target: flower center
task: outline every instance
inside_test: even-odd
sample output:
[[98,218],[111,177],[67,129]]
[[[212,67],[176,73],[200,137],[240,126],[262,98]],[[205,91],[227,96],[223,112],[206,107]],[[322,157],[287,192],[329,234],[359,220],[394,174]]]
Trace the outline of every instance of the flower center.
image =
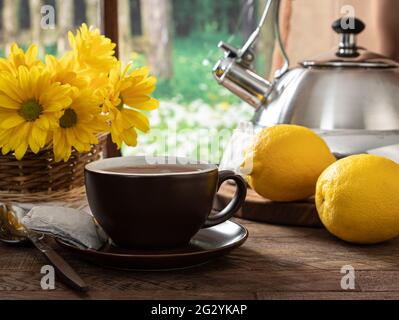
[[21,107],[19,111],[19,115],[28,121],[34,121],[39,118],[43,110],[42,106],[35,100],[30,100],[23,103],[22,103]]
[[124,107],[124,102],[122,97],[120,97],[121,102],[120,103],[118,106],[116,106],[117,109],[121,111]]
[[71,108],[69,108],[65,110],[64,113],[59,120],[60,127],[65,128],[70,128],[76,125],[77,123],[77,115],[75,111]]

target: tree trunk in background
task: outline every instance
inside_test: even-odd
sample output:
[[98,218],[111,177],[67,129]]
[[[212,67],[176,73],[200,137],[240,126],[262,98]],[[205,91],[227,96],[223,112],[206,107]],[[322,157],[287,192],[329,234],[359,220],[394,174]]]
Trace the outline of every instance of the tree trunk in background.
[[73,24],[74,0],[57,0],[57,8],[58,20],[59,32],[57,41],[58,55],[62,55],[69,49],[67,33],[73,29]]
[[[241,1],[235,1],[231,2],[227,8],[227,30],[230,34],[234,34],[238,31],[239,32],[240,30],[236,30],[241,27],[243,26],[237,26],[238,20],[237,22],[237,17],[240,17],[241,11],[243,8],[243,1],[247,0],[243,0]],[[223,17],[226,13],[222,11],[226,10],[225,9],[223,5],[223,9],[220,13]]]
[[142,17],[143,25],[143,32],[146,38],[148,44],[147,53],[147,57],[152,70],[152,73],[164,79],[170,79],[173,73],[172,64],[172,49],[171,24],[172,4],[170,0],[146,0],[141,2]]
[[130,47],[131,39],[131,29],[130,6],[130,0],[118,0],[118,6],[119,28],[120,32],[119,33],[119,51],[121,62],[125,63],[131,59],[131,45]]
[[87,22],[88,26],[93,26],[97,28],[100,27],[99,20],[99,9],[98,4],[99,4],[98,0],[86,0],[86,12]]
[[42,1],[40,0],[30,0],[30,16],[31,26],[32,42],[38,45],[39,47],[39,56],[43,56],[45,52],[44,48],[42,47],[41,30],[41,11]]
[[244,40],[248,39],[249,37],[255,29],[257,25],[256,2],[256,0],[241,0],[241,5],[243,17],[242,28],[242,33]]
[[3,40],[5,47],[6,53],[8,53],[12,42],[16,41],[16,37],[18,33],[19,29],[18,9],[19,5],[19,0],[3,0],[3,11],[2,15],[3,25]]

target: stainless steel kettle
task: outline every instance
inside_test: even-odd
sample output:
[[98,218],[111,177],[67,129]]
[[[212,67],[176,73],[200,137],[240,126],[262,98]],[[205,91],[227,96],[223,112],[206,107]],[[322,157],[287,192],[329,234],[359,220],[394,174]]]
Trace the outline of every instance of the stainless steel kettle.
[[[218,45],[226,54],[215,66],[213,72],[217,81],[256,109],[253,121],[255,127],[260,128],[282,123],[303,125],[312,129],[323,136],[335,154],[342,156],[363,152],[369,149],[399,143],[399,63],[357,46],[356,37],[366,28],[363,22],[354,18],[339,19],[333,23],[333,30],[340,35],[340,41],[337,48],[318,57],[301,62],[297,67],[289,69],[289,60],[282,44],[278,23],[280,0],[269,0],[257,28],[240,50],[222,42]],[[274,10],[274,28],[276,39],[285,62],[282,68],[276,72],[273,80],[269,81],[256,74],[252,66],[255,59],[253,46],[268,15],[270,10]]]

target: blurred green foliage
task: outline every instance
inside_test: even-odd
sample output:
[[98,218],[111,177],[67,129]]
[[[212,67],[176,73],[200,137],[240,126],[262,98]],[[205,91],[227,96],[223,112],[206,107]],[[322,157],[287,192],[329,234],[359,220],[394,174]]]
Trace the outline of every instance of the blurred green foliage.
[[232,33],[235,31],[240,14],[241,4],[241,0],[173,0],[173,18],[175,30],[177,36],[187,36],[193,33],[206,32]]
[[[219,41],[224,40],[237,46],[241,45],[242,39],[241,35],[231,35],[227,33],[207,32],[195,32],[186,37],[175,36],[173,40],[173,77],[169,80],[159,80],[154,96],[161,101],[161,107],[157,110],[147,113],[150,119],[152,129],[149,134],[139,134],[138,146],[134,148],[124,146],[123,155],[161,155],[165,154],[182,156],[213,163],[218,163],[234,129],[242,121],[249,121],[253,113],[253,109],[217,83],[213,77],[212,70],[214,63],[224,55],[217,47]],[[135,68],[146,64],[145,56],[140,54],[135,56],[134,63]]]
[[[186,38],[176,37],[173,43],[173,70],[174,74],[171,80],[159,80],[157,87],[156,96],[162,99],[176,99],[181,103],[189,103],[195,100],[199,99],[209,104],[213,104],[225,101],[232,104],[239,102],[238,98],[217,84],[212,74],[212,68],[216,62],[223,54],[217,47],[218,42],[223,39],[228,40],[230,36],[228,34],[216,33],[195,33]],[[231,41],[241,43],[240,35]]]

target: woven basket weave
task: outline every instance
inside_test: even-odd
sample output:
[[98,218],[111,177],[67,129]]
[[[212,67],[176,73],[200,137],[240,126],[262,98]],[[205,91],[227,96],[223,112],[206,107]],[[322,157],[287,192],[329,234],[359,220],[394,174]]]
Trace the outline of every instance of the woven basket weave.
[[100,159],[106,146],[107,135],[101,135],[99,138],[99,144],[93,146],[90,152],[80,153],[73,151],[70,159],[66,162],[55,162],[53,154],[51,150],[44,150],[36,154],[28,152],[21,161],[16,160],[13,154],[0,156],[0,202],[29,203],[62,202],[69,203],[72,207],[76,203],[80,202],[85,199],[84,174],[84,166],[88,163]]

